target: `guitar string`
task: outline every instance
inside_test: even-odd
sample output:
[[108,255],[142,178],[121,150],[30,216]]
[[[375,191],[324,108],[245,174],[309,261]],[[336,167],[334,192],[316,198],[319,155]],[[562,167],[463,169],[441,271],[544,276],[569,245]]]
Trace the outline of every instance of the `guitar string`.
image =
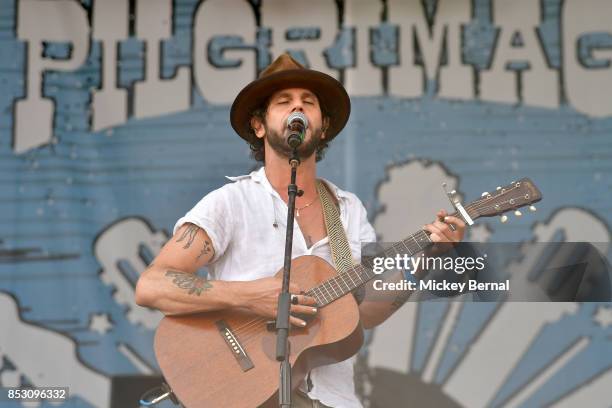
[[[247,322],[233,331],[237,334],[240,330],[242,333],[242,335],[249,331],[250,326],[255,326],[256,328],[258,323],[266,321],[266,318],[257,318]],[[477,204],[471,205],[465,207],[471,209],[486,209],[484,208],[492,209],[496,206],[486,206],[484,203],[489,201],[496,197],[489,197],[489,198],[482,200],[482,202]],[[511,201],[509,200],[507,201],[501,201],[500,204],[507,203]],[[508,192],[513,190],[517,188],[516,186],[509,189]],[[319,286],[323,286],[327,281],[319,285]]]
[[[259,323],[263,323],[267,321],[270,321],[275,322],[277,321],[273,318],[268,319],[263,317],[258,317],[247,322],[242,326],[238,329],[232,330],[235,334],[240,334],[240,336],[244,336],[248,333],[254,328],[260,328]],[[302,326],[297,326],[298,328]]]
[[[247,344],[251,339],[258,337],[254,334],[261,330],[261,326],[257,323],[262,323],[270,319],[262,318],[258,318],[250,321],[249,325],[250,327],[242,329],[238,334],[236,330],[233,330],[234,334],[240,337],[238,340],[242,344]],[[301,328],[305,328],[301,326],[298,326],[294,329]]]
[[[258,317],[247,322],[241,326],[237,328],[231,330],[237,335],[239,331],[241,337],[246,339],[243,341],[248,341],[247,334],[250,335],[254,328],[259,330],[260,326],[257,324],[265,322],[269,320],[274,322],[277,321],[273,318],[268,319],[264,317]],[[313,294],[315,299],[320,302],[317,296]],[[306,294],[310,293],[312,291],[308,291]],[[298,329],[301,326],[297,326]]]
[[[469,208],[470,210],[475,209],[481,210],[482,209],[494,209],[496,206],[487,206],[486,203],[499,196],[491,196],[477,202],[473,204],[465,206],[466,210]],[[258,319],[253,319],[247,322],[241,326],[233,330],[237,335],[240,330],[243,334],[249,331],[250,326],[257,326],[258,323],[267,321],[265,318],[256,318]],[[501,194],[505,194],[519,187],[515,185],[515,186],[508,189],[507,192],[505,191]],[[511,199],[506,201],[501,201],[499,204],[509,203]],[[320,286],[324,285],[327,282],[323,282]],[[336,276],[341,276],[340,274]]]

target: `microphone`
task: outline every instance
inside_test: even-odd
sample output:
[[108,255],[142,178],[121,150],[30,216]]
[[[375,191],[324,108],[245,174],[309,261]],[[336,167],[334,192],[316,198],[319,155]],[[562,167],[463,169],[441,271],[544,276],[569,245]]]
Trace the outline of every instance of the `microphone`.
[[289,135],[287,139],[287,142],[291,148],[298,148],[303,141],[305,136],[305,132],[308,127],[308,120],[305,115],[301,112],[293,112],[288,116],[287,121],[287,127],[289,130]]

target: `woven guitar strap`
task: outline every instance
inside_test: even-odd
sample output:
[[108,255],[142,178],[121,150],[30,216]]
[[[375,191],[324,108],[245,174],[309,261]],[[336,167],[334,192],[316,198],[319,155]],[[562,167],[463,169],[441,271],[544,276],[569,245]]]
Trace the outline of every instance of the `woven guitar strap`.
[[[341,222],[338,208],[336,204],[336,200],[326,184],[323,181],[316,179],[316,187],[323,210],[325,226],[328,236],[334,266],[338,273],[342,273],[350,268],[354,265],[350,248],[344,228]],[[308,391],[312,391],[312,383],[310,377],[310,372],[308,372],[306,382]]]
[[329,239],[329,243],[332,257],[336,270],[340,273],[344,272],[350,268],[356,263],[353,260],[352,255],[345,231],[340,219],[339,211],[334,197],[330,191],[328,186],[321,180],[317,180],[316,185],[322,206],[324,215],[324,221]]

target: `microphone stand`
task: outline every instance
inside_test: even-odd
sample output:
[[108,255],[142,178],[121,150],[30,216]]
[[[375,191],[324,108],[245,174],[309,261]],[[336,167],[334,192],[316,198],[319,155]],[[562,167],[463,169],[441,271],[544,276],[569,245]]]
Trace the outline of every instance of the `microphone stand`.
[[283,276],[282,289],[278,301],[276,327],[277,335],[276,358],[280,363],[279,406],[283,408],[291,408],[291,364],[289,363],[290,345],[288,338],[290,326],[289,322],[291,299],[291,295],[289,292],[292,246],[294,223],[295,201],[297,196],[301,196],[304,192],[298,189],[296,183],[296,176],[297,168],[300,163],[296,146],[293,146],[293,152],[289,162],[291,169],[291,181],[288,187],[288,207]]

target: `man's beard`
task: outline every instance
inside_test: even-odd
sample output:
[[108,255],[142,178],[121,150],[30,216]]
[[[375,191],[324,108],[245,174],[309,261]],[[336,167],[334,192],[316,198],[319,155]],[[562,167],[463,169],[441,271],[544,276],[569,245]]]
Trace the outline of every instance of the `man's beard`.
[[[285,137],[279,133],[272,129],[265,127],[267,140],[272,149],[282,156],[288,158],[292,157],[293,149],[289,146]],[[306,138],[298,148],[298,157],[302,160],[309,158],[315,153],[317,149],[322,143],[321,139],[322,129],[320,128],[313,131],[312,137],[307,141]]]

